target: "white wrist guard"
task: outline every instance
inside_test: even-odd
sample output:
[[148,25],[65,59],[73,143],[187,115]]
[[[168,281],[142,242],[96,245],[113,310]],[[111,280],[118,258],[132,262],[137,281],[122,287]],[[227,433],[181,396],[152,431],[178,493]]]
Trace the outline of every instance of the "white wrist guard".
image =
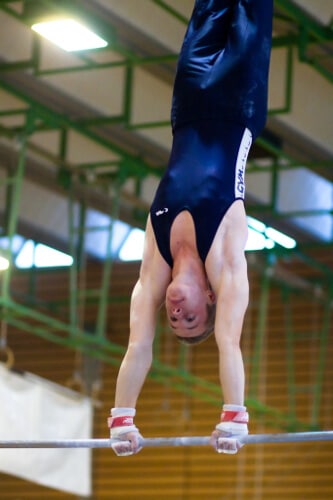
[[134,424],[134,417],[137,411],[133,408],[111,408],[111,417],[108,418],[108,426],[110,430],[110,437],[115,439],[120,438],[124,434],[131,432],[138,432],[138,428]]
[[216,429],[222,432],[231,436],[242,434],[248,434],[248,426],[249,416],[247,412],[245,407],[238,407],[242,409],[232,409],[232,405],[224,405],[223,410],[221,415],[221,419],[220,423],[216,425]]

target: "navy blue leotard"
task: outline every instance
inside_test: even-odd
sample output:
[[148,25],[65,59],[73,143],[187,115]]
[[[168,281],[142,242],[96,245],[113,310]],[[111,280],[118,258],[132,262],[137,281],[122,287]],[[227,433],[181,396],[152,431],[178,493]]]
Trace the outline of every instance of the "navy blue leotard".
[[187,210],[191,213],[195,226],[197,247],[200,258],[204,262],[224,214],[236,199],[243,199],[245,193],[244,170],[252,139],[256,138],[266,122],[268,77],[271,42],[273,0],[197,0],[185,36],[178,63],[172,103],[171,118],[173,133],[173,145],[167,169],[160,183],[150,210],[151,221],[160,253],[172,268],[173,262],[170,247],[170,232],[173,221],[180,212]]

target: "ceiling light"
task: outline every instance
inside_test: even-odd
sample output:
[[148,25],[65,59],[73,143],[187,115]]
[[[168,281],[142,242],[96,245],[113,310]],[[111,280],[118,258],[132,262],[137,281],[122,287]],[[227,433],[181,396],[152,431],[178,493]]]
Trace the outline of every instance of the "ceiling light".
[[288,249],[292,249],[296,247],[297,243],[294,239],[275,229],[271,227],[267,227],[264,223],[252,217],[247,216],[249,234],[247,243],[246,250],[250,250],[271,249],[275,247],[275,243]]
[[145,233],[140,229],[134,228],[130,233],[120,251],[119,256],[122,261],[126,261],[141,260],[143,255],[144,241],[145,237]]
[[67,51],[76,51],[89,50],[99,48],[107,47],[107,42],[87,28],[78,22],[72,19],[59,19],[55,20],[40,22],[32,25],[31,29],[63,49]]
[[296,242],[294,239],[275,229],[270,227],[268,227],[265,232],[266,236],[285,248],[292,249],[296,247]]
[[8,260],[5,258],[1,256],[0,257],[0,271],[3,271],[9,268],[9,260]]

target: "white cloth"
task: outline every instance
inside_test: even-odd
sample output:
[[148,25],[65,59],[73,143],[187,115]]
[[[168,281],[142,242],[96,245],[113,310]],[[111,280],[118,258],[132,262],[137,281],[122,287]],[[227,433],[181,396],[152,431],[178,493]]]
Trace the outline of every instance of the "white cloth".
[[[9,370],[0,363],[0,440],[33,440],[86,439],[91,438],[92,420],[93,410],[91,400],[63,387],[29,373],[19,374]],[[82,496],[89,496],[91,492],[91,449],[71,449],[0,449],[0,471],[38,483],[45,486],[61,490]]]

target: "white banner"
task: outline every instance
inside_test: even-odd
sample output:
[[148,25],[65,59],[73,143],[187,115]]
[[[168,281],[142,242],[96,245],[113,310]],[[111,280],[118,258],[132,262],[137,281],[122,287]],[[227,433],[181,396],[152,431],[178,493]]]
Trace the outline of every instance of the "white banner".
[[[91,437],[93,409],[91,400],[63,387],[29,373],[19,374],[9,370],[0,363],[0,440],[30,440],[87,439]],[[0,471],[32,481],[45,486],[61,490],[82,496],[89,496],[91,492],[91,449],[69,449],[0,449]]]

